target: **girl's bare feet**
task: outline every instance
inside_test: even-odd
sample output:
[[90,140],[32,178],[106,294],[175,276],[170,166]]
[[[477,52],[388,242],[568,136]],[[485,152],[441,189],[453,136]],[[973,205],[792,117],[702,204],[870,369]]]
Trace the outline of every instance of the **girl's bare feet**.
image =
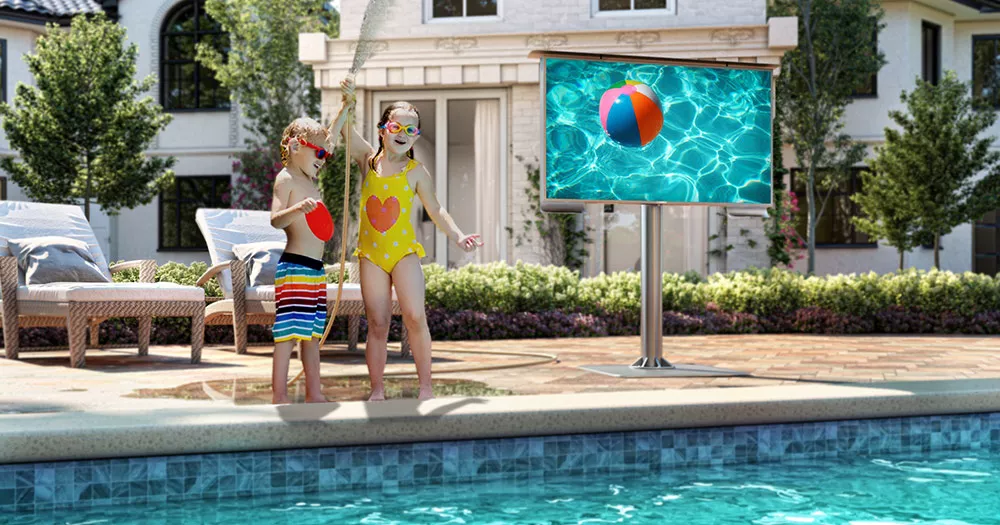
[[421,387],[418,396],[418,400],[428,400],[434,398],[433,392],[431,387]]
[[317,397],[307,397],[306,402],[309,403],[325,403],[329,401],[322,395],[321,395]]
[[272,404],[281,405],[290,404],[287,394],[283,395],[278,395],[276,394],[272,396]]
[[368,399],[368,401],[384,401],[385,399],[384,390],[380,389],[378,390],[373,390]]

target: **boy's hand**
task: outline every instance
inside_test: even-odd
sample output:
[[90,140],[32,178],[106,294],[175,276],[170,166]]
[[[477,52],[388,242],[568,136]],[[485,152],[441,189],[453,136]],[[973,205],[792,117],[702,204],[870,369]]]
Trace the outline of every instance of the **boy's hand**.
[[482,242],[479,234],[471,234],[460,238],[457,242],[458,246],[467,252],[474,251],[478,247],[483,246]]
[[308,213],[316,209],[318,200],[317,202],[315,199],[310,198],[306,198],[298,203],[296,206],[304,213]]

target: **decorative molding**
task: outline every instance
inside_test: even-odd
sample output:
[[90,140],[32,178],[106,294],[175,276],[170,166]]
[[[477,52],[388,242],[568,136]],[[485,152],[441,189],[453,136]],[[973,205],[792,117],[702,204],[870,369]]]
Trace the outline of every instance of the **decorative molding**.
[[231,103],[229,118],[229,146],[233,148],[237,147],[240,117],[240,109],[238,104],[234,99]]
[[530,48],[550,49],[556,47],[565,46],[568,42],[568,36],[563,34],[539,34],[526,37],[526,46]]
[[[180,0],[164,0],[157,11],[151,19],[150,32],[150,68],[149,73],[154,75],[155,81],[151,88],[150,96],[161,106],[163,102],[160,87],[162,79],[160,77],[161,73],[160,66],[160,31],[167,13],[174,8]],[[160,149],[160,133],[155,136],[152,146],[153,149]]]
[[[369,58],[374,56],[381,52],[386,52],[389,48],[388,42],[380,40],[375,40],[370,42],[370,51]],[[355,41],[350,44],[349,48],[352,53],[356,52],[360,42]]]
[[627,32],[617,33],[616,42],[620,44],[631,44],[637,49],[641,49],[646,45],[659,42],[661,38],[659,32],[634,31],[636,32]]
[[464,50],[478,47],[478,39],[473,37],[450,37],[448,38],[440,38],[436,40],[435,47],[437,49],[451,49],[456,55],[460,54]]
[[750,40],[754,35],[754,31],[750,29],[722,29],[713,31],[710,37],[712,41],[728,42],[732,46],[737,46],[740,42]]

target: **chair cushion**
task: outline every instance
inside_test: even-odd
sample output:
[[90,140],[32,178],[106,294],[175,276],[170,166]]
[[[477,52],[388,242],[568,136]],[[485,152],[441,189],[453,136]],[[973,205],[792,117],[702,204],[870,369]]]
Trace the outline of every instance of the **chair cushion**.
[[101,271],[87,244],[82,241],[66,237],[56,236],[43,236],[7,240],[10,253],[17,258],[20,271],[24,273],[24,284],[33,285],[58,282],[78,282],[109,283],[110,279]]
[[267,285],[274,286],[277,265],[285,247],[285,242],[270,241],[235,245],[232,250],[235,257],[244,262],[247,270],[247,283],[248,287]]
[[[275,287],[273,286],[259,286],[247,288],[247,301],[260,301],[275,302]],[[342,301],[362,301],[361,288],[359,284],[345,283],[343,287],[341,298]],[[328,284],[327,289],[327,301],[335,301],[337,290],[337,284]],[[395,298],[395,292],[392,297]]]
[[204,301],[204,290],[198,287],[159,282],[161,283],[50,283],[37,285],[19,286],[17,296],[19,301],[57,302],[84,301],[102,302],[107,301]]

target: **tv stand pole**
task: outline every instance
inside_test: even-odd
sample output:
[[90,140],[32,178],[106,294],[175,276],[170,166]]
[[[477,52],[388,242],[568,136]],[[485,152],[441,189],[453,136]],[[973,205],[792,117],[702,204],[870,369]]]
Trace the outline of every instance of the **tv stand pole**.
[[663,281],[661,260],[662,204],[642,204],[641,209],[641,314],[640,328],[642,356],[632,364],[630,368],[643,369],[670,369],[675,368],[662,356],[663,338],[663,320],[662,291]]

